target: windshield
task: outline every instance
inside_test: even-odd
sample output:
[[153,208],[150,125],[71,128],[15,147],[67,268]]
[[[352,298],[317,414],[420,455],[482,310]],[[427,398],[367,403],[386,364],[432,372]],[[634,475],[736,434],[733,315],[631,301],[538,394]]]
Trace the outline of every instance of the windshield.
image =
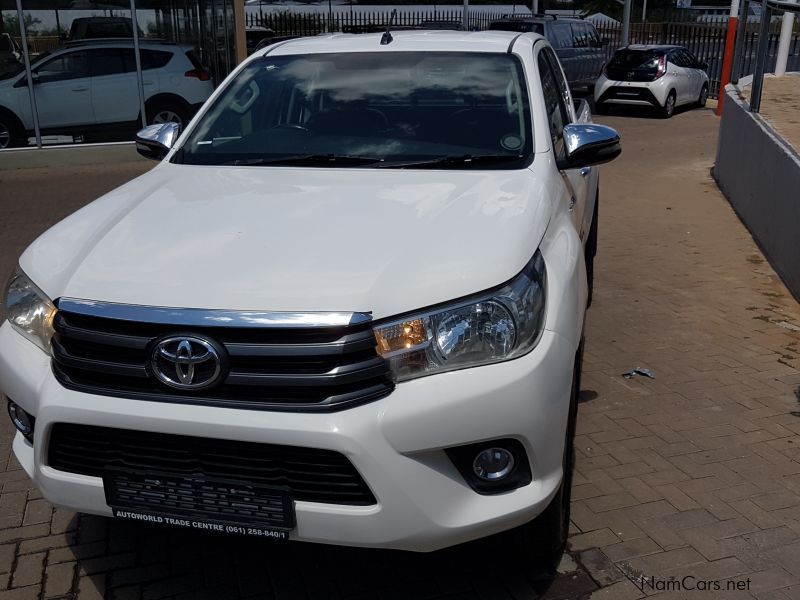
[[343,167],[399,167],[435,165],[440,168],[523,168],[529,161],[533,147],[529,105],[522,68],[516,57],[506,54],[429,52],[375,52],[263,57],[246,66],[200,119],[172,161],[189,164],[220,165],[283,165]]

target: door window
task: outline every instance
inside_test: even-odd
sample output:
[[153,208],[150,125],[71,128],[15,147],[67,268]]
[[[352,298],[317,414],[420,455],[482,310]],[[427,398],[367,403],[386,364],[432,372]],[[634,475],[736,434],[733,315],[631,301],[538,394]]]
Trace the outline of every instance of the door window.
[[586,23],[587,38],[587,42],[588,46],[594,48],[598,48],[602,47],[602,42],[596,29],[592,24]]
[[103,48],[90,51],[89,55],[90,59],[90,69],[93,77],[122,74],[126,71],[121,50],[116,48]]
[[682,53],[686,62],[686,68],[699,68],[698,65],[699,61],[692,53],[687,50],[682,50]]
[[554,153],[557,158],[563,158],[565,154],[563,130],[565,125],[569,122],[568,115],[563,100],[563,88],[557,78],[548,55],[549,49],[545,48],[539,54],[537,59],[544,100]]
[[572,38],[572,32],[569,23],[560,22],[553,22],[550,26],[551,35],[550,38],[550,42],[554,47],[559,49],[572,47],[573,43]]
[[688,67],[689,65],[686,57],[683,51],[679,50],[673,50],[669,55],[668,60],[677,66],[682,67]]
[[572,102],[570,90],[568,82],[564,75],[560,64],[554,52],[549,48],[544,48],[541,52],[546,58],[551,68],[559,90],[567,115],[567,123],[572,121],[570,110],[568,107],[572,107]]
[[88,51],[78,51],[60,55],[46,62],[35,69],[39,82],[43,83],[68,80],[89,77],[90,72],[89,67]]
[[[172,58],[173,54],[169,52],[154,50],[148,50],[144,49],[140,50],[141,62],[141,67],[143,71],[162,68],[168,64]],[[121,49],[124,62],[125,70],[131,72],[136,71],[136,65],[134,51],[131,47],[130,49]]]
[[588,29],[585,23],[573,23],[571,24],[573,40],[573,46],[579,48],[584,48],[589,46],[589,42]]

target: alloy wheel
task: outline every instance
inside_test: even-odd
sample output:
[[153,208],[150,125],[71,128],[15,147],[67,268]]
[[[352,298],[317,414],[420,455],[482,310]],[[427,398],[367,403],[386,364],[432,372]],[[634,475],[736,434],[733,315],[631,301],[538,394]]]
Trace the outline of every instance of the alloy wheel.
[[10,147],[11,143],[11,131],[5,123],[0,122],[0,149],[4,149]]
[[169,110],[162,110],[155,114],[152,120],[152,124],[174,123],[181,124],[183,123],[179,115],[173,111]]
[[665,102],[664,111],[665,116],[670,117],[674,112],[676,99],[674,94],[670,93],[667,98]]

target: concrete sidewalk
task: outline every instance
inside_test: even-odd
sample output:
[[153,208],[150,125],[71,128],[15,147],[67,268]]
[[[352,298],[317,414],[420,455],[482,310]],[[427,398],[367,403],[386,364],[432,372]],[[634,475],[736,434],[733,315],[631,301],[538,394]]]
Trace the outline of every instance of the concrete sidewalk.
[[[633,581],[652,577],[654,587],[675,588],[668,577],[697,586],[698,579],[718,581],[722,591],[664,591],[659,598],[758,598],[764,600],[800,598],[800,445],[800,309],[782,285],[709,177],[717,136],[717,120],[709,110],[682,113],[667,121],[628,114],[604,119],[622,132],[624,153],[618,161],[602,168],[600,240],[594,304],[587,320],[587,353],[576,443],[578,458],[574,483],[572,548],[555,579],[543,578],[532,565],[513,560],[488,542],[441,553],[420,555],[296,544],[282,545],[142,527],[52,509],[9,457],[11,432],[7,419],[0,419],[0,579],[0,598],[158,599],[293,598],[367,600],[585,598],[589,596],[622,600],[645,596]],[[8,272],[25,244],[49,224],[153,163],[132,163],[0,171],[0,270]],[[625,379],[620,374],[636,366],[652,369],[656,378]],[[750,591],[725,592],[728,578]]]

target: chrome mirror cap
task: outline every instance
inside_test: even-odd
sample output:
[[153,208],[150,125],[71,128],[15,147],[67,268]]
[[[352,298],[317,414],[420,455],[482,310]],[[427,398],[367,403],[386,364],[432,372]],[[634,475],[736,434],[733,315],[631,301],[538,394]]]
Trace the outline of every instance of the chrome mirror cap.
[[613,128],[603,125],[592,123],[574,123],[565,125],[563,132],[565,145],[565,157],[559,159],[559,169],[575,169],[605,163],[615,159],[621,153],[620,138],[618,133]]
[[137,151],[143,156],[150,159],[159,160],[163,159],[175,143],[179,136],[181,128],[180,124],[171,122],[160,124],[155,124],[147,126],[138,132],[135,139]]

